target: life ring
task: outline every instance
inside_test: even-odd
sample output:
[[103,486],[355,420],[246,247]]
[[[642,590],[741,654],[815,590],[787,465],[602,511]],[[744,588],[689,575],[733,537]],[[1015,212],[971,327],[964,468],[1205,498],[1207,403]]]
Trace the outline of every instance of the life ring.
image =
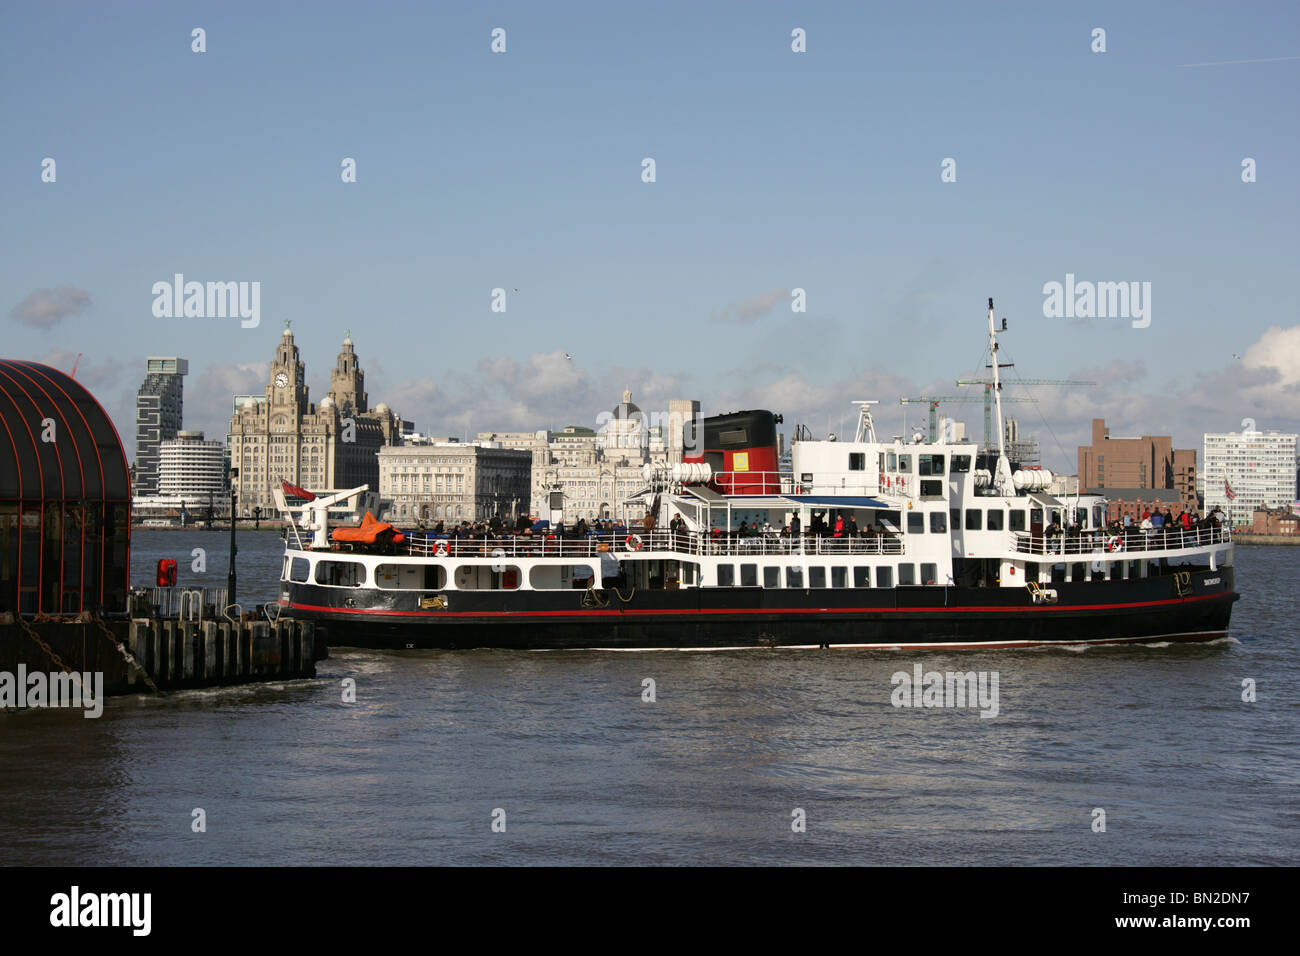
[[625,545],[629,551],[637,551],[642,550],[643,542],[640,536],[635,534],[629,534],[625,540]]
[[1108,552],[1123,551],[1124,547],[1122,539],[1119,535],[1113,535],[1107,542],[1106,548]]
[[448,550],[446,541],[439,540],[435,547],[435,554],[438,556],[447,556]]

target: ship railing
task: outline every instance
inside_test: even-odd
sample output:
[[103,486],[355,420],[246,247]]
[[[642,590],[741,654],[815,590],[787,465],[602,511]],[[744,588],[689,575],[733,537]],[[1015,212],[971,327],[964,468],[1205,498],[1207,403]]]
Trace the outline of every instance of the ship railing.
[[1157,529],[1147,532],[1135,527],[1128,528],[1121,532],[1086,531],[1080,534],[1034,535],[1023,532],[1012,532],[1014,553],[1037,555],[1101,555],[1127,552],[1170,551],[1207,547],[1231,542],[1231,530],[1226,526],[1188,529]]
[[842,537],[767,533],[750,536],[659,530],[648,532],[631,529],[624,533],[596,535],[581,538],[550,535],[494,535],[463,538],[441,537],[416,533],[407,536],[407,553],[417,557],[506,558],[520,557],[533,558],[552,557],[597,558],[604,554],[619,556],[644,551],[713,556],[787,555],[796,554],[903,554],[904,546],[901,538],[891,535],[863,535]]
[[746,497],[773,495],[785,495],[796,493],[796,484],[790,471],[733,471],[729,472],[713,472],[709,484],[714,485],[723,493],[733,496]]

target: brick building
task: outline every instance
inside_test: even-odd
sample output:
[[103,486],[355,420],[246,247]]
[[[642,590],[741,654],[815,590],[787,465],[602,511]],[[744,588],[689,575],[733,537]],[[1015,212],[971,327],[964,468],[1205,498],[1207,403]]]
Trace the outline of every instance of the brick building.
[[[1171,436],[1112,437],[1103,419],[1092,419],[1092,444],[1078,447],[1078,474],[1081,486],[1088,492],[1115,497],[1119,491],[1158,490],[1172,490],[1177,493],[1172,506],[1175,512],[1198,509],[1196,449],[1173,449]],[[1165,507],[1171,507],[1163,496],[1151,499]]]

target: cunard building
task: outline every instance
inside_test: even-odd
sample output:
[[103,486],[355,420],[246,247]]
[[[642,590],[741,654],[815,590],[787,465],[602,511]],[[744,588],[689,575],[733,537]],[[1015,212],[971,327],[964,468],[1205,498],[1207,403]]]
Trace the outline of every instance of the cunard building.
[[379,481],[379,449],[401,443],[401,422],[385,403],[369,409],[364,379],[350,336],[345,338],[332,373],[328,393],[318,404],[310,403],[304,368],[288,322],[270,366],[264,401],[246,401],[234,414],[230,428],[231,465],[239,473],[232,478],[239,513],[246,516],[259,506],[263,512],[274,511],[271,488],[282,479],[307,490],[345,489],[365,484],[377,490]]

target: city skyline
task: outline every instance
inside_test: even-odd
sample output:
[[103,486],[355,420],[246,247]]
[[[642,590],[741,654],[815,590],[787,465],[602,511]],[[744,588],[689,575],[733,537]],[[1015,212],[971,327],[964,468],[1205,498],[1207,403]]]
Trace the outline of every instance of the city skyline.
[[[1037,389],[1020,427],[1040,440],[1044,466],[1067,472],[1095,417],[1122,434],[1169,433],[1181,448],[1255,418],[1261,429],[1300,430],[1300,328],[1289,289],[1300,191],[1293,179],[1295,60],[1228,62],[1281,57],[1300,14],[1280,4],[1236,9],[1101,5],[1082,12],[1020,5],[995,20],[961,8],[751,5],[739,19],[729,9],[666,4],[651,17],[638,10],[504,6],[489,13],[393,5],[355,19],[340,11],[311,17],[236,4],[216,9],[135,5],[106,23],[34,7],[12,11],[0,47],[9,86],[39,76],[39,93],[7,103],[7,132],[27,149],[0,155],[0,190],[9,227],[0,238],[0,297],[11,354],[71,370],[100,398],[128,443],[144,355],[189,356],[185,426],[223,435],[232,395],[259,391],[284,318],[299,333],[313,397],[323,397],[336,347],[350,327],[369,374],[368,391],[431,434],[588,425],[629,384],[644,409],[665,409],[673,396],[698,396],[704,414],[767,407],[822,434],[852,427],[851,399],[878,398],[881,433],[899,433],[921,413],[894,405],[899,397],[953,393],[956,378],[984,375],[984,300],[991,295],[1011,325],[1004,346],[1019,376],[1097,380],[1090,390]],[[180,274],[199,283],[259,283],[260,319],[157,317],[154,287]],[[1077,281],[1150,283],[1147,320],[1047,318],[1044,287]],[[979,433],[979,406],[940,409]],[[490,50],[496,27],[508,31],[506,53]],[[806,31],[806,53],[791,50],[794,29]],[[655,159],[656,181],[643,182],[643,159]],[[42,182],[44,159],[57,162],[57,179]],[[1243,160],[1257,164],[1257,181],[1243,182]],[[204,29],[205,51],[192,50],[192,29]],[[790,311],[800,289],[808,311]],[[354,159],[356,183],[339,174]],[[491,311],[497,288],[508,308]]]

